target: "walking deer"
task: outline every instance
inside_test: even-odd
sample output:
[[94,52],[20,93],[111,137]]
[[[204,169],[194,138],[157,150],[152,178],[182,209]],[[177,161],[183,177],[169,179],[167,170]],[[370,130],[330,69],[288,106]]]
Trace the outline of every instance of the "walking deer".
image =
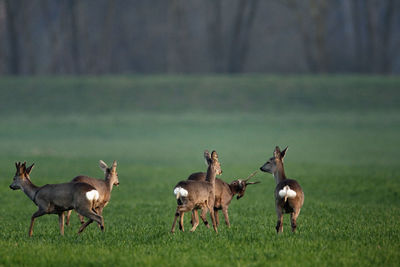
[[[238,200],[244,196],[247,186],[248,185],[260,183],[259,181],[253,182],[248,182],[257,172],[253,172],[252,174],[245,179],[238,179],[233,181],[229,184],[218,178],[216,178],[215,183],[215,193],[214,212],[216,221],[216,225],[219,226],[219,216],[218,211],[222,210],[224,216],[225,222],[228,228],[230,227],[230,223],[228,213],[228,209],[232,199],[236,194]],[[187,180],[202,181],[206,181],[206,173],[202,172],[197,172],[199,173],[194,173],[189,176]],[[194,221],[194,217],[198,217],[197,210],[194,208],[192,216],[192,225]],[[203,223],[208,227],[209,227],[207,219]]]
[[[207,210],[209,211],[215,233],[218,232],[214,214],[215,188],[215,182],[216,176],[222,173],[221,167],[218,158],[217,151],[212,151],[211,156],[206,149],[204,156],[208,166],[206,177],[207,181],[201,181],[187,180],[179,182],[174,188],[174,193],[176,196],[178,206],[176,210],[171,232],[174,233],[177,219],[180,216],[179,227],[180,231],[184,231],[183,222],[184,213],[200,208],[202,209],[201,216],[204,222],[206,219]],[[199,223],[199,218],[195,216],[191,230],[191,232],[195,231]]]
[[283,160],[287,151],[288,147],[286,147],[282,152],[277,145],[272,156],[261,168],[260,166],[261,171],[266,172],[273,174],[276,182],[275,195],[275,202],[277,215],[278,219],[276,227],[277,232],[283,232],[283,213],[290,213],[291,217],[291,223],[292,231],[295,232],[297,226],[296,221],[304,202],[304,194],[302,189],[297,181],[291,179],[287,179],[284,171]]
[[[41,187],[33,184],[30,179],[30,174],[34,165],[34,164],[26,168],[26,161],[22,165],[19,161],[16,165],[16,173],[10,186],[11,189],[15,190],[20,189],[38,206],[38,210],[32,215],[29,231],[29,236],[32,236],[35,217],[36,218],[46,214],[58,214],[60,230],[62,236],[64,233],[64,212],[68,210],[74,209],[80,214],[91,220],[98,222],[102,231],[104,230],[104,224],[103,217],[92,211],[99,196],[98,191],[92,186],[85,183],[75,183],[47,184]],[[77,233],[81,233],[84,229],[82,226]]]
[[[99,198],[96,202],[94,208],[97,214],[102,215],[103,208],[107,205],[110,199],[112,190],[114,185],[117,186],[119,185],[118,175],[116,169],[118,163],[114,160],[112,167],[110,169],[104,161],[100,160],[99,165],[100,169],[104,172],[105,176],[104,180],[94,178],[86,176],[78,176],[74,178],[71,182],[76,183],[76,182],[85,183],[89,184],[95,188],[99,194]],[[85,223],[83,219],[83,216],[78,214],[82,225],[86,225],[83,229],[88,225],[94,221],[91,220]],[[69,225],[70,218],[72,210],[70,210],[67,214],[66,224]]]

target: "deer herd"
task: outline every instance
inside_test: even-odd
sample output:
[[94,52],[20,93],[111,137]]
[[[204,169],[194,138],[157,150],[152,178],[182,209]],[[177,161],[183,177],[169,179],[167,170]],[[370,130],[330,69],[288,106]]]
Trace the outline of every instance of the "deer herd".
[[[74,209],[79,216],[81,223],[78,234],[95,221],[104,232],[104,220],[102,214],[103,208],[109,203],[113,186],[118,186],[117,161],[113,162],[112,166],[108,167],[106,163],[100,160],[99,168],[105,173],[105,179],[98,179],[86,176],[77,176],[67,183],[55,184],[47,184],[43,186],[36,186],[31,181],[29,176],[35,164],[27,167],[25,162],[15,163],[16,173],[10,188],[14,190],[20,189],[34,202],[38,209],[32,216],[28,235],[32,237],[35,218],[48,214],[57,214],[59,218],[60,234],[64,235],[64,220],[66,211],[66,225],[69,225],[71,213]],[[177,202],[177,206],[172,226],[171,233],[175,232],[176,223],[179,217],[179,229],[184,232],[184,214],[190,211],[192,227],[189,231],[194,232],[199,224],[198,210],[202,210],[200,216],[206,227],[210,227],[206,217],[209,212],[214,231],[218,234],[219,218],[218,212],[222,210],[226,225],[230,227],[228,212],[229,205],[236,194],[238,199],[244,196],[247,186],[259,183],[249,181],[256,173],[255,171],[245,179],[237,179],[228,184],[215,176],[223,174],[216,150],[210,154],[206,149],[204,156],[207,166],[207,171],[192,173],[188,178],[177,183],[173,190]],[[261,171],[270,173],[274,176],[276,183],[274,195],[277,218],[276,232],[283,232],[283,213],[290,213],[292,231],[296,231],[296,221],[304,201],[304,194],[298,182],[294,180],[286,178],[283,165],[283,160],[287,151],[287,146],[282,152],[277,145],[272,156],[265,164],[260,167]],[[84,216],[87,220],[85,223]]]

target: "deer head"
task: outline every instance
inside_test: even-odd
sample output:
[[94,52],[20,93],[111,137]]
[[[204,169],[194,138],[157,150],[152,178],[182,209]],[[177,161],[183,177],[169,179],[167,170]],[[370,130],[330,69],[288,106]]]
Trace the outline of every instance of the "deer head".
[[21,162],[15,163],[16,169],[16,173],[13,179],[13,181],[11,185],[9,187],[14,190],[21,189],[23,184],[30,180],[29,175],[31,172],[34,165],[33,163],[30,167],[26,167],[26,162],[25,162],[21,164]]
[[229,185],[233,193],[233,194],[237,194],[237,199],[239,199],[244,196],[247,185],[256,184],[260,183],[259,181],[253,182],[249,182],[249,180],[258,172],[256,171],[249,176],[245,179],[241,180],[243,179],[234,180],[232,183],[231,181],[230,185]]
[[113,185],[117,186],[119,185],[118,174],[116,170],[117,164],[118,163],[114,160],[113,164],[110,169],[107,164],[104,161],[100,160],[99,162],[99,166],[103,171],[105,174],[105,180],[110,181]]
[[279,147],[277,145],[273,153],[273,157],[272,157],[262,166],[260,168],[261,171],[266,172],[273,174],[276,170],[278,164],[283,164],[283,160],[287,151],[288,147],[281,151]]
[[212,151],[211,156],[208,151],[209,150],[205,150],[204,155],[205,160],[207,165],[211,167],[214,172],[218,175],[222,174],[222,170],[220,164],[218,160],[218,155],[216,151]]

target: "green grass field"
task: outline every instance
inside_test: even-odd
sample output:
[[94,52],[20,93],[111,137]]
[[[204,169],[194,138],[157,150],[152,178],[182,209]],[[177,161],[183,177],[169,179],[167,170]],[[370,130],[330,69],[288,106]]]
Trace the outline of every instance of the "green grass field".
[[[209,266],[400,266],[400,77],[334,76],[273,76],[247,75],[243,76],[156,76],[0,78],[0,248],[0,265],[41,266],[103,265],[128,266],[178,266],[182,265]],[[221,178],[227,181],[246,176],[261,166],[272,154],[275,145],[290,146],[284,162],[287,176],[298,180],[305,193],[305,202],[298,220],[298,232],[291,234],[288,214],[284,218],[284,234],[277,235],[275,231],[276,218],[273,198],[274,180],[271,175],[259,172],[254,179],[263,182],[248,188],[246,195],[238,201],[233,199],[229,209],[231,228],[227,229],[222,219],[218,235],[200,224],[195,233],[189,233],[189,215],[185,219],[185,232],[170,233],[176,205],[172,190],[175,184],[193,172],[204,171],[203,149],[217,150],[223,171]],[[97,162],[101,159],[109,163],[117,159],[120,186],[113,189],[110,203],[104,210],[106,230],[103,234],[93,223],[80,235],[76,234],[80,224],[75,213],[63,236],[59,235],[57,215],[46,215],[36,220],[33,238],[27,237],[30,218],[37,206],[22,192],[10,190],[9,186],[15,173],[14,161],[25,161],[36,164],[30,178],[37,185],[65,182],[80,174],[104,178]]]

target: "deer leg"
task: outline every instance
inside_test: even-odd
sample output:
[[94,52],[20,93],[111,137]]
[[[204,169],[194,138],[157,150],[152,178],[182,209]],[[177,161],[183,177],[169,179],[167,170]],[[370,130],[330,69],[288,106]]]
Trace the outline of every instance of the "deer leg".
[[197,210],[195,210],[197,209],[193,210],[192,215],[193,216],[192,221],[193,222],[192,229],[191,228],[190,232],[194,232],[198,226],[199,224],[199,219]]
[[29,230],[29,233],[28,233],[30,237],[31,237],[33,233],[33,229],[35,217],[36,218],[46,214],[47,213],[43,210],[40,209],[34,213],[31,218],[31,222]]
[[64,235],[64,212],[62,212],[58,214],[59,218],[60,234],[63,235]]
[[219,226],[219,214],[217,209],[214,209],[214,213],[216,221],[216,225]]
[[280,207],[276,207],[277,216],[278,218],[276,228],[277,233],[282,232],[283,232],[283,213],[281,208]]
[[184,212],[182,212],[180,213],[179,224],[179,229],[184,232]]
[[197,209],[194,209],[192,212],[191,219],[191,223],[193,227],[194,224],[194,220],[196,216],[198,220],[198,213]]
[[192,215],[193,213],[193,215],[195,222],[197,222],[198,225],[199,221],[199,217],[198,210],[196,209],[194,209]]
[[210,216],[212,221],[213,227],[215,232],[218,233],[217,227],[216,224],[215,216],[213,207],[208,207],[208,208],[210,212]]
[[85,217],[80,214],[78,214],[78,217],[82,225],[83,224],[85,223],[84,218]]
[[71,213],[72,213],[72,210],[68,210],[66,214],[66,225],[69,226]]
[[179,224],[179,228],[183,233],[184,231],[184,224],[183,226],[184,213],[192,210],[192,208],[187,206],[178,206],[177,211],[179,212],[180,220]]
[[291,222],[292,232],[296,232],[295,231],[297,227],[297,225],[296,221],[298,216],[300,212],[300,210],[293,210],[295,211],[291,213]]
[[193,210],[195,211],[194,214],[194,218],[197,222],[198,223],[199,223],[199,219],[198,210],[197,209]]
[[93,212],[92,210],[88,209],[80,209],[76,211],[78,212],[78,213],[88,218],[89,220],[81,226],[78,232],[79,235],[89,224],[90,224],[94,221],[95,221],[101,225],[100,228],[103,232],[104,230],[104,222],[103,217]]
[[222,210],[226,224],[229,229],[230,227],[230,225],[228,213],[228,209],[227,207],[223,207]]
[[89,225],[94,221],[91,219],[89,219],[86,223],[82,224],[78,231],[78,235],[79,234]]
[[172,233],[176,232],[175,231],[175,227],[177,219],[179,216],[180,215],[178,211],[178,206],[175,213],[175,217],[172,225],[171,232]]
[[204,223],[207,228],[211,228],[210,227],[206,217],[207,212],[207,208],[203,207],[202,210],[202,212],[200,216],[202,219]]
[[[95,211],[98,215],[102,216],[103,207],[99,207],[95,209]],[[102,227],[100,226],[102,225],[98,224],[99,227]]]

